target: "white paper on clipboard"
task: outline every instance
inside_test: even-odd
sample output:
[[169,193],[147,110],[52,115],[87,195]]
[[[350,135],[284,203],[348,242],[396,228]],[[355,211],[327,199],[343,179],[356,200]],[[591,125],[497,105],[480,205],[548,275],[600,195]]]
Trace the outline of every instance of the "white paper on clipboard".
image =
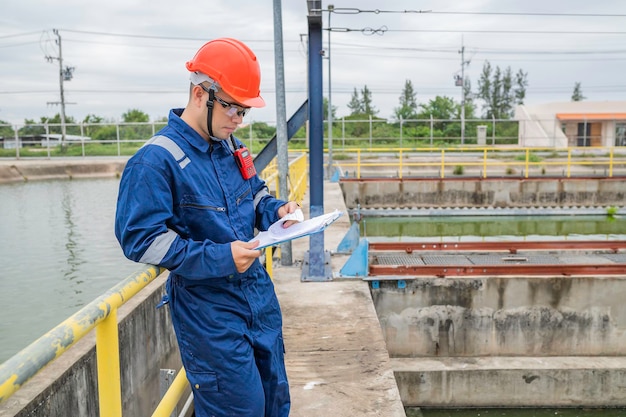
[[[307,220],[299,220],[303,219],[302,210],[298,209],[299,214],[294,213],[290,213],[271,225],[267,231],[259,232],[251,241],[259,240],[259,245],[254,249],[259,249],[306,236],[323,231],[327,227],[343,215],[343,212],[336,209],[332,212],[311,218]],[[289,220],[295,220],[299,222],[285,228],[282,224]]]

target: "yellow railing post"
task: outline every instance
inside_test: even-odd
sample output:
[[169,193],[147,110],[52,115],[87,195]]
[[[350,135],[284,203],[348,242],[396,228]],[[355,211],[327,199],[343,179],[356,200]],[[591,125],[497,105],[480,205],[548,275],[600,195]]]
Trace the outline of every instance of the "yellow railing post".
[[403,153],[402,149],[400,149],[399,154],[399,178],[402,179],[403,163]]
[[441,149],[441,178],[444,178],[445,176],[445,150],[443,149]]
[[265,251],[266,270],[271,279],[273,276],[273,260],[272,247],[268,246]]
[[529,159],[530,151],[527,147],[525,157],[525,178],[528,178],[529,176]]
[[567,178],[570,178],[571,170],[571,149],[568,148],[567,166]]
[[483,151],[483,178],[487,178],[487,148],[484,148]]
[[361,157],[361,151],[359,148],[357,151],[357,178],[358,178],[362,177],[360,175]]
[[613,165],[613,147],[611,147],[610,150],[609,168],[609,177],[612,177]]
[[101,322],[96,328],[96,347],[100,417],[122,417],[122,412],[120,375],[119,342],[117,316],[117,308],[113,307],[108,317]]

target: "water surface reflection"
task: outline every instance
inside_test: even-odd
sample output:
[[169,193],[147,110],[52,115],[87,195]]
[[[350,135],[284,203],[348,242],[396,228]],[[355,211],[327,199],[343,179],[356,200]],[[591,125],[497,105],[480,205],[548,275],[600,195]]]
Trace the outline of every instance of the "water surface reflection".
[[0,278],[0,362],[4,361],[135,271],[141,266],[129,261],[123,255],[116,241],[113,230],[115,206],[119,179],[104,179],[47,181],[20,183],[0,186],[0,256],[3,268]]

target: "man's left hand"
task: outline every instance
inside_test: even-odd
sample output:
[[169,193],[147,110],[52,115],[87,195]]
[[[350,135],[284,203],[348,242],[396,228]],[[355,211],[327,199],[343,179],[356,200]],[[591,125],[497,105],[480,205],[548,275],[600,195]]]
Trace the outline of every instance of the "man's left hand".
[[[281,218],[290,213],[292,213],[296,211],[296,210],[300,208],[300,206],[297,202],[293,201],[289,201],[289,202],[279,208],[278,213],[279,218]],[[298,221],[288,220],[282,225],[285,229]]]

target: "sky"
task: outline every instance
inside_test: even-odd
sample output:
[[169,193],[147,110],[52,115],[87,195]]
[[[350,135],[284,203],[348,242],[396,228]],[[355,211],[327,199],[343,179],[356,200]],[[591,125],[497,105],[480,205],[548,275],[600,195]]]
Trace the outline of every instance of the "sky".
[[[461,88],[455,86],[454,77],[463,74],[475,90],[486,60],[494,67],[527,73],[526,105],[570,101],[575,84],[579,82],[586,101],[626,101],[626,2],[622,0],[523,0],[455,0],[336,0],[322,1],[323,43],[328,58],[323,59],[323,95],[328,97],[330,67],[330,99],[338,117],[349,115],[348,103],[355,89],[369,88],[377,116],[392,119],[405,83],[411,80],[418,104],[425,104],[439,95],[461,101]],[[63,58],[63,67],[73,67],[72,80],[63,82],[67,116],[81,122],[88,114],[119,122],[127,111],[137,109],[149,115],[152,121],[166,117],[171,108],[186,106],[189,80],[185,64],[205,42],[218,37],[233,37],[246,42],[258,57],[262,71],[261,92],[268,106],[251,111],[246,120],[276,123],[276,66],[274,50],[274,0],[205,1],[119,0],[92,2],[81,0],[4,1],[0,18],[0,121],[21,125],[25,119],[38,120],[60,113],[59,55]],[[291,116],[307,97],[307,0],[281,0],[285,97],[287,117]],[[334,13],[328,13],[329,5],[334,5]],[[61,39],[62,55],[59,50],[58,35]]]

